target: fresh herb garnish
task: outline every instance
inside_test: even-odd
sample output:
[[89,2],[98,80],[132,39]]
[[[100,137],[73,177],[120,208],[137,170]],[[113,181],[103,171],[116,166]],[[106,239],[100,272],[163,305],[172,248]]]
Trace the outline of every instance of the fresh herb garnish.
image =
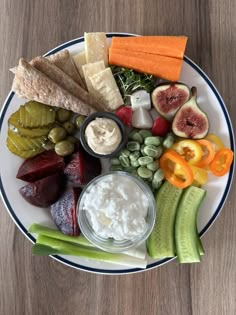
[[155,77],[152,75],[145,74],[143,73],[139,73],[131,69],[128,69],[117,66],[110,66],[119,89],[124,100],[126,103],[128,99],[131,94],[136,91],[142,89],[146,90],[148,93],[152,92],[155,86]]

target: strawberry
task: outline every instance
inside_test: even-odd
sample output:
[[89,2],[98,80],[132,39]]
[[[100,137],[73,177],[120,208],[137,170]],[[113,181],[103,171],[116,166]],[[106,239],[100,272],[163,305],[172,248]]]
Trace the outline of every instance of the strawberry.
[[152,134],[155,136],[164,136],[170,131],[171,127],[171,125],[169,121],[164,118],[160,116],[155,119],[152,129]]
[[120,107],[116,112],[116,114],[120,119],[126,126],[131,126],[132,120],[132,108],[128,106],[122,106],[124,107]]

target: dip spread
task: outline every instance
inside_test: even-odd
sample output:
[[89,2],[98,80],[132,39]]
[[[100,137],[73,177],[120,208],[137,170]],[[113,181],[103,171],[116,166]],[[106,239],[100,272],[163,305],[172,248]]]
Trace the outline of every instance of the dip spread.
[[96,183],[85,195],[84,201],[82,209],[86,211],[87,215],[92,227],[96,233],[98,235],[105,238],[113,238],[116,240],[130,240],[144,233],[148,227],[146,220],[149,204],[147,197],[138,184],[128,177],[111,174]]
[[89,147],[97,154],[106,155],[111,153],[116,150],[120,143],[122,138],[120,129],[116,122],[111,119],[107,118],[96,118],[95,120],[91,121],[88,125],[85,130],[85,138]]

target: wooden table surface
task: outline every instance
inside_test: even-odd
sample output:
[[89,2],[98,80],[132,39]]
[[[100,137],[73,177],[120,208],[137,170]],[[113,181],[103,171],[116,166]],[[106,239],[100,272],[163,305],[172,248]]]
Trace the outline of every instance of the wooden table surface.
[[[203,315],[220,314],[231,315],[236,314],[236,228],[236,187],[234,182],[231,191],[221,214],[209,232],[204,236],[203,241],[206,252],[201,264],[189,265],[179,265],[174,261],[159,268],[138,274],[118,276],[95,275],[67,267],[47,257],[31,257],[31,244],[14,224],[2,203],[0,211],[0,315],[27,314],[38,314],[129,315],[135,314],[150,315]],[[213,81],[224,99],[233,124],[236,124],[236,4],[235,0],[185,0],[174,1],[168,0],[100,0],[73,1],[59,0],[0,0],[0,105],[4,102],[12,83],[12,76],[9,72],[9,68],[14,66],[22,55],[27,59],[41,54],[66,41],[82,36],[84,31],[130,32],[146,35],[187,35],[189,39],[186,54],[202,68]]]

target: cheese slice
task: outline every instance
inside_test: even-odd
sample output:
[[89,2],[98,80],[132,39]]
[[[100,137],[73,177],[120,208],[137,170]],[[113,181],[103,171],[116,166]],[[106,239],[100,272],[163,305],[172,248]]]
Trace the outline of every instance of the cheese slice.
[[85,45],[86,63],[91,63],[103,60],[105,64],[105,66],[108,66],[108,49],[106,37],[106,34],[102,32],[95,32],[93,33],[85,33],[84,35],[85,41]]
[[97,100],[98,98],[99,100],[100,96],[94,88],[90,80],[90,77],[96,74],[105,69],[105,66],[104,61],[97,61],[99,62],[90,63],[83,65],[82,68],[83,73],[84,77],[89,93],[93,95]]
[[73,60],[79,72],[81,77],[84,79],[84,76],[82,68],[83,65],[86,64],[86,56],[85,51],[83,51],[77,54],[78,55],[73,56]]
[[117,109],[119,107],[124,104],[123,100],[115,80],[111,70],[110,68],[107,68],[94,75],[89,77],[94,89],[95,89],[100,96],[103,103],[107,110],[113,111]]

